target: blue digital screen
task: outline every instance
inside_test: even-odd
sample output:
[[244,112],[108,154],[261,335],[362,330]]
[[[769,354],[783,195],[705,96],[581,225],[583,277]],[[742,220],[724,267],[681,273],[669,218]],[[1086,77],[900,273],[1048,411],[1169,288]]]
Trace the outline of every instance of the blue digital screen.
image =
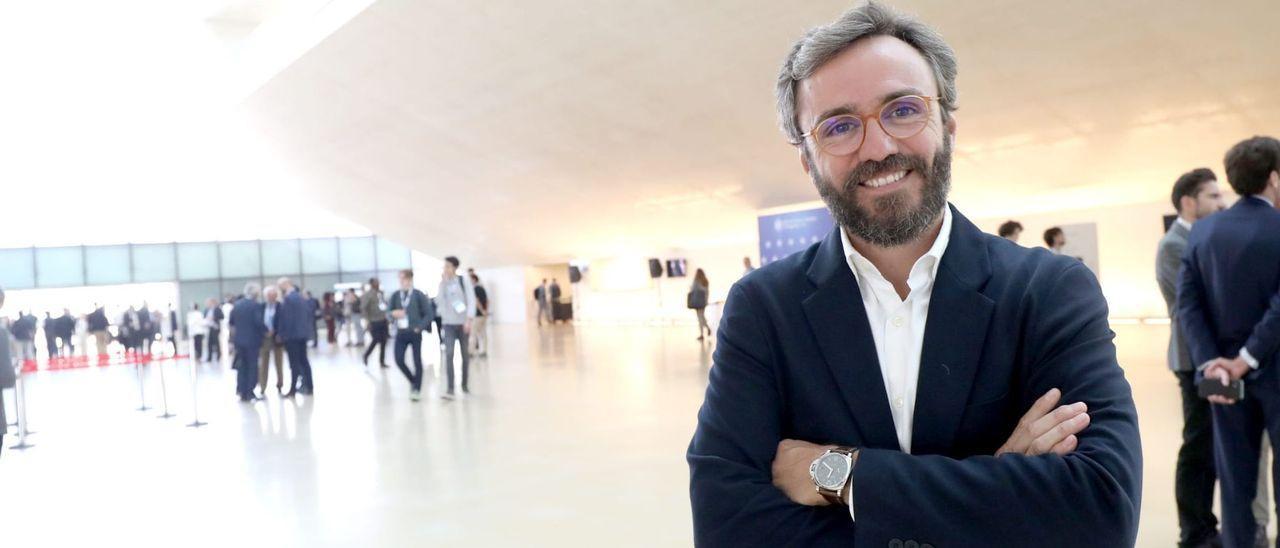
[[813,209],[761,216],[758,219],[760,264],[766,264],[779,260],[821,241],[831,232],[835,224],[826,207]]

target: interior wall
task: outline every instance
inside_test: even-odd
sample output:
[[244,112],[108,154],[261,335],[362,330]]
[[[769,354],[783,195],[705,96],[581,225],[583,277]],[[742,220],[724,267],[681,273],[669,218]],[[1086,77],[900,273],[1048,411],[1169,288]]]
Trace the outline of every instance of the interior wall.
[[524,324],[529,316],[527,311],[531,298],[525,298],[526,293],[530,295],[532,291],[526,292],[526,266],[510,266],[493,268],[477,269],[476,273],[484,287],[489,299],[490,322],[505,324]]

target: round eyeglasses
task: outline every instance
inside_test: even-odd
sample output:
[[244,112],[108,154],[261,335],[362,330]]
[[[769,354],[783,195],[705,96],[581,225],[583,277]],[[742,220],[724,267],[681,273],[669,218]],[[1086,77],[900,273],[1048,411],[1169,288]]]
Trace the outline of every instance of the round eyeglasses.
[[[812,137],[818,148],[830,155],[841,156],[852,154],[859,149],[865,139],[867,122],[864,117],[853,114],[840,114],[821,120],[811,131],[801,134],[801,142],[793,143],[798,146],[802,143],[804,138]],[[932,105],[939,98],[909,95],[890,100],[882,106],[875,120],[885,133],[897,139],[907,139],[920,133],[927,125],[931,117]]]

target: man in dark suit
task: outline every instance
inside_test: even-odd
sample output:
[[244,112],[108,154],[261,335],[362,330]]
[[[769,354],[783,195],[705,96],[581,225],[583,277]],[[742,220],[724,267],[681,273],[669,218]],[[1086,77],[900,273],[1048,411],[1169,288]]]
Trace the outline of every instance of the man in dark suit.
[[292,397],[297,393],[308,395],[313,394],[313,385],[311,367],[307,353],[307,341],[311,338],[315,323],[313,309],[307,301],[288,278],[280,278],[278,285],[285,296],[277,313],[278,335],[284,343],[290,366],[292,377],[289,391],[284,397]]
[[206,302],[205,317],[207,332],[206,336],[208,348],[206,355],[206,361],[212,362],[221,360],[222,354],[220,337],[222,321],[224,318],[224,314],[216,298],[209,298]]
[[[411,386],[410,397],[411,401],[419,401],[423,377],[423,367],[421,349],[423,330],[428,331],[435,315],[431,300],[422,292],[413,287],[413,270],[402,270],[399,274],[400,289],[392,294],[388,307],[389,312],[396,329],[393,356],[399,370],[405,375]],[[415,368],[412,372],[408,369],[404,352],[411,348]]]
[[1159,243],[1156,259],[1156,278],[1171,320],[1170,339],[1168,349],[1168,365],[1178,379],[1181,390],[1183,420],[1182,446],[1179,451],[1175,476],[1175,491],[1181,532],[1179,545],[1186,548],[1204,546],[1218,541],[1217,520],[1212,509],[1216,473],[1214,469],[1210,404],[1197,394],[1195,373],[1177,317],[1177,281],[1181,266],[1181,259],[1191,227],[1198,221],[1225,208],[1216,176],[1209,168],[1198,168],[1181,175],[1173,185],[1172,200],[1178,216]]
[[821,243],[746,275],[732,287],[725,305],[706,396],[688,453],[695,542],[701,546],[791,546],[930,547],[934,546],[1103,547],[1133,546],[1137,531],[1142,464],[1135,405],[1116,356],[1104,298],[1095,277],[1081,262],[984,234],[945,201],[950,184],[950,150],[955,131],[955,54],[934,30],[872,2],[849,11],[835,23],[809,31],[792,50],[778,79],[778,108],[784,130],[838,225]]
[[255,399],[254,389],[258,375],[257,358],[268,329],[264,320],[264,306],[258,301],[259,287],[256,283],[250,283],[245,286],[243,294],[235,303],[229,317],[230,339],[234,349],[233,360],[233,367],[237,372],[236,392],[242,402],[249,402]]
[[1202,370],[1202,377],[1225,381],[1244,379],[1245,399],[1239,402],[1212,395],[1213,419],[1216,465],[1221,486],[1222,532],[1224,547],[1248,546],[1254,542],[1257,526],[1251,510],[1257,480],[1260,444],[1265,431],[1274,448],[1280,440],[1280,373],[1274,363],[1280,340],[1280,211],[1275,210],[1280,198],[1280,141],[1270,137],[1255,137],[1234,145],[1224,158],[1229,185],[1242,197],[1229,209],[1198,222],[1189,234],[1178,291],[1179,316],[1192,362]]

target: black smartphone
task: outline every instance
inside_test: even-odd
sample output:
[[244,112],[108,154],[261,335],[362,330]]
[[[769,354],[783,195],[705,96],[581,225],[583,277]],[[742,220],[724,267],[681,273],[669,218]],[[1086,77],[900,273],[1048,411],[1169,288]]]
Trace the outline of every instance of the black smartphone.
[[1199,397],[1204,398],[1213,395],[1221,396],[1238,401],[1243,400],[1245,396],[1244,385],[1242,380],[1231,381],[1228,385],[1223,385],[1220,379],[1214,378],[1204,378],[1197,384]]

